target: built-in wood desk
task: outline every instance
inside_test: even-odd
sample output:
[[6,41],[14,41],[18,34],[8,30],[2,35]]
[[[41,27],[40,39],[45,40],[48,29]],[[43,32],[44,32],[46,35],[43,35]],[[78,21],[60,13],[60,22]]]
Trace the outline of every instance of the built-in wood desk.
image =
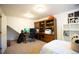
[[49,42],[53,40],[55,40],[55,36],[52,34],[48,34],[42,33],[38,33],[38,39],[44,41],[45,42]]
[[[55,39],[56,39],[57,35],[57,25],[56,18],[53,16],[48,16],[46,20],[45,19],[41,21],[34,22],[35,29],[37,29],[38,33],[39,31],[38,36],[39,40],[41,40],[45,42],[49,42]],[[53,32],[51,32],[52,34],[45,34],[45,32],[48,28],[49,29]],[[53,33],[54,33],[55,34],[53,34]]]

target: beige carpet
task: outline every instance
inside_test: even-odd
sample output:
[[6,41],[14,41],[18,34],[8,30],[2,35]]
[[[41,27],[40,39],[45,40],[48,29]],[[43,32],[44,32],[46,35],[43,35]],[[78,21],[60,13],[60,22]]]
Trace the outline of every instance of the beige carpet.
[[5,54],[36,54],[40,53],[41,48],[47,43],[37,40],[34,42],[21,43],[19,44],[14,41],[11,42],[11,46],[6,49]]

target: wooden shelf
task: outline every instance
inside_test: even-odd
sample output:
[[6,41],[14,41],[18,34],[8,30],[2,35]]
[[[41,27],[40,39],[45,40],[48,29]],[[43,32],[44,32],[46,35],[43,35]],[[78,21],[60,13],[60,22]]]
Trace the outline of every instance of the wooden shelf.
[[[35,24],[35,28],[38,29],[39,29],[39,33],[37,34],[39,34],[39,38],[37,38],[45,42],[49,42],[55,39],[56,39],[57,35],[57,30],[56,25],[57,27],[56,22],[56,18],[52,17],[50,18],[52,19],[48,19],[43,21],[39,21],[34,23]],[[52,31],[52,33],[54,32],[54,34],[46,34],[45,33],[45,29],[51,29]]]

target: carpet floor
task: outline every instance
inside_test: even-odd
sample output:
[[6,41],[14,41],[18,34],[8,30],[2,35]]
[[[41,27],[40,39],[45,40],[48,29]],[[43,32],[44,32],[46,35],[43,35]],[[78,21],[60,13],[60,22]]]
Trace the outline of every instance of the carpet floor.
[[6,49],[5,54],[39,54],[41,49],[46,43],[38,40],[37,40],[33,42],[19,43],[21,44],[16,43],[16,41],[12,41],[11,44],[11,46]]

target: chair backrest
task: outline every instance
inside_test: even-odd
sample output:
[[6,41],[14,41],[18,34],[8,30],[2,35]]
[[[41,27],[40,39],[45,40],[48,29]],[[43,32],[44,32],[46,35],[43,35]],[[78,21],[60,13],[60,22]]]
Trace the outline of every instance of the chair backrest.
[[32,28],[30,30],[30,34],[33,34],[31,33],[35,34],[36,33],[36,29]]
[[36,29],[32,28],[30,28],[30,33],[29,37],[32,38],[34,38],[36,34]]

